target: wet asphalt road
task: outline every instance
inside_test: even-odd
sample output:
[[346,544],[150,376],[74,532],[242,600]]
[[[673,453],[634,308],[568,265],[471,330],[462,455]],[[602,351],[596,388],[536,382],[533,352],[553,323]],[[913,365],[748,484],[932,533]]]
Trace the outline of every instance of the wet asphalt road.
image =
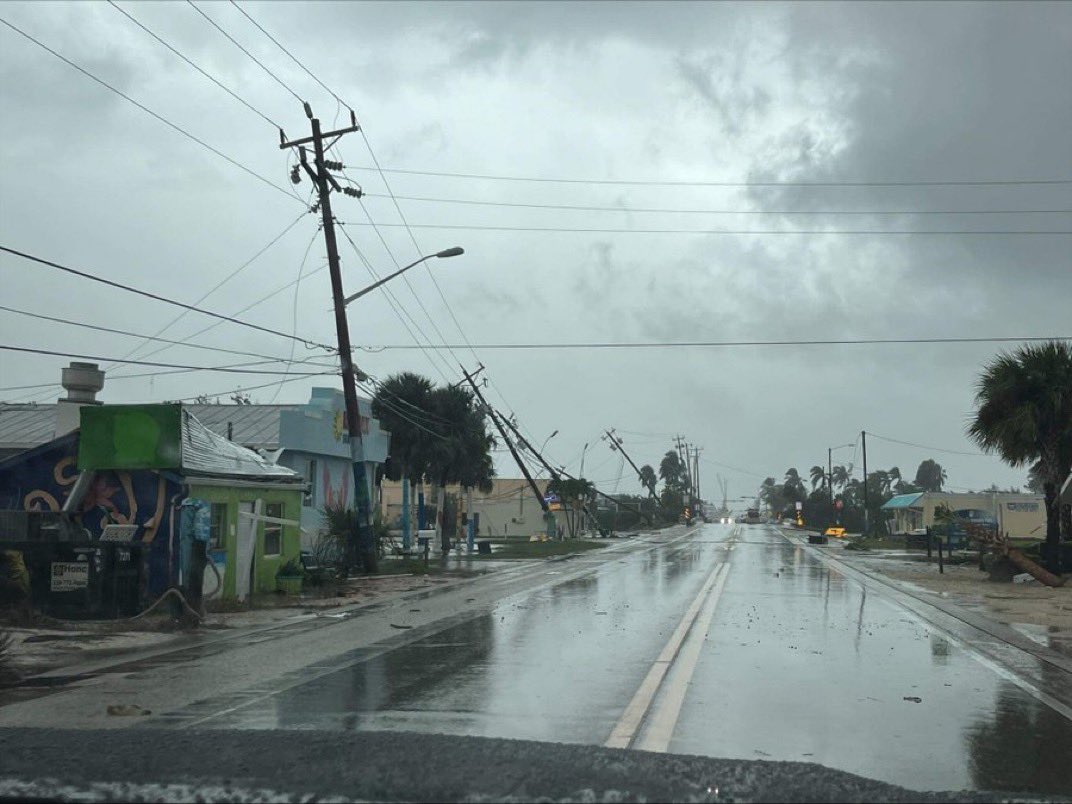
[[[454,592],[398,604],[324,628],[297,623],[223,651],[208,645],[182,661],[173,657],[117,668],[78,682],[79,689],[0,709],[0,726],[76,726],[80,712],[110,696],[152,706],[154,717],[106,725],[180,729],[410,732],[576,743],[732,759],[813,762],[915,790],[1006,790],[1067,795],[1072,793],[1072,721],[1059,699],[1052,707],[1040,689],[1069,696],[1069,675],[1023,654],[1022,677],[980,656],[967,634],[941,630],[917,617],[879,584],[862,582],[766,526],[712,524],[624,543],[576,558],[501,571]],[[238,676],[228,692],[212,682]]]
[[499,600],[484,610],[413,641],[233,708],[210,700],[172,716],[175,724],[224,729],[398,730],[620,746],[714,757],[814,762],[917,790],[977,789],[1072,793],[1072,722],[975,655],[971,648],[926,624],[885,595],[848,578],[768,526],[708,525],[696,528],[683,540],[597,566],[579,578]]

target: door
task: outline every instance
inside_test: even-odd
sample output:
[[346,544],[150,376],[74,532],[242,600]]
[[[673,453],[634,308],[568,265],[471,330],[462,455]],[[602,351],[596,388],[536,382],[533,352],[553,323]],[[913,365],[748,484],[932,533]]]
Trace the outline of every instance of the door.
[[238,507],[236,549],[236,567],[235,582],[236,598],[241,601],[249,596],[251,588],[251,577],[254,564],[254,556],[256,540],[257,525],[254,502],[239,502]]

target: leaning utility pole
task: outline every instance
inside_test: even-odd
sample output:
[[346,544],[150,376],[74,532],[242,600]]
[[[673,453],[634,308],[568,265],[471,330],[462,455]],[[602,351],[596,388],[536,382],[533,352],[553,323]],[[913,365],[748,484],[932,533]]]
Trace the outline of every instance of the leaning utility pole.
[[462,372],[466,380],[479,400],[483,408],[491,419],[537,499],[543,513],[545,525],[549,530],[547,538],[555,538],[557,534],[557,528],[554,515],[550,510],[547,502],[509,438],[504,427],[493,408],[486,402],[472,376],[463,367]]
[[[624,457],[637,474],[638,479],[643,479],[640,470],[622,446],[622,440],[618,438],[614,428],[604,431],[606,439],[610,439],[610,449],[613,451],[620,451]],[[656,499],[654,492],[649,488],[647,488],[650,498]]]
[[[330,198],[331,189],[360,198],[361,190],[351,188],[342,188],[329,172],[324,157],[324,137],[338,137],[360,130],[354,112],[350,112],[351,126],[322,134],[319,119],[314,117],[310,105],[306,102],[303,107],[311,124],[312,136],[287,142],[285,133],[280,129],[280,150],[299,147],[300,165],[310,177],[317,189],[328,258],[345,405],[346,420],[355,489],[356,525],[356,545],[351,544],[348,559],[348,568],[354,565],[354,549],[360,551],[366,571],[373,572],[377,571],[377,558],[370,521],[370,499],[365,466],[356,383],[356,374],[352,358],[341,273]],[[304,144],[313,143],[315,170],[309,166]],[[295,166],[292,181],[299,175]],[[333,167],[341,168],[340,164],[332,163]]]
[[[553,467],[531,444],[520,432],[516,425],[509,418],[503,417],[503,420],[514,434],[522,448],[527,450],[531,454],[541,463],[552,479],[556,484],[561,480],[561,473]],[[587,517],[598,524],[594,517],[590,512],[588,508],[587,501],[582,502],[582,508]],[[573,518],[569,517],[569,525],[572,530],[573,527]]]

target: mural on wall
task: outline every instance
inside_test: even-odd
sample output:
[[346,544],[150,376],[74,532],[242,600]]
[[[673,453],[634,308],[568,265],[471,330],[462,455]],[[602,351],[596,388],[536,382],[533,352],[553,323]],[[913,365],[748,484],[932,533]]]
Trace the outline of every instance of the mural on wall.
[[[169,579],[168,542],[178,524],[175,506],[183,492],[180,484],[163,473],[149,470],[132,471],[99,471],[74,515],[74,519],[95,539],[107,524],[131,524],[140,526],[135,539],[152,545],[149,554],[150,592],[163,592]],[[79,474],[77,469],[78,437],[73,435],[16,456],[0,464],[0,508],[33,511],[60,511],[70,495]]]
[[337,484],[332,482],[330,467],[325,461],[322,467],[322,484],[325,508],[347,507],[349,503],[349,489],[351,485],[346,472],[341,472],[342,476]]

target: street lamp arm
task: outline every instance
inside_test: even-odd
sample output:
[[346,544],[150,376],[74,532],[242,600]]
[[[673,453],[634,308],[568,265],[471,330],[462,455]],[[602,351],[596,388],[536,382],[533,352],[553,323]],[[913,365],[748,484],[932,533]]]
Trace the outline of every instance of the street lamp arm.
[[376,289],[415,266],[433,258],[447,258],[457,256],[463,254],[465,250],[460,247],[453,247],[433,254],[427,255],[410,264],[403,267],[389,275],[353,294],[345,298],[343,301],[344,306]]

